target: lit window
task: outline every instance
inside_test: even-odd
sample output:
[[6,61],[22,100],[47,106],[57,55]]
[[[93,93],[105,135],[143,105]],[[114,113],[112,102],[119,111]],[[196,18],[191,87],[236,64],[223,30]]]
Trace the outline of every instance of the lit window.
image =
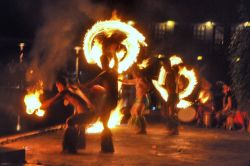
[[194,38],[198,40],[212,40],[213,36],[214,23],[210,21],[207,21],[207,22],[194,25]]
[[158,23],[155,28],[155,35],[159,38],[164,38],[165,35],[170,34],[174,32],[175,24],[176,24],[175,21],[169,20],[165,22]]

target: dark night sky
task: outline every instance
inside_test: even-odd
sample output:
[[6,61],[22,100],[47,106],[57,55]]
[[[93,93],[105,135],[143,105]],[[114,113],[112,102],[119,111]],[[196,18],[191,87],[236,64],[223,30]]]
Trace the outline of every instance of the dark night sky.
[[[225,21],[237,20],[238,16],[237,12],[239,4],[239,1],[231,0],[162,0],[157,0],[153,1],[149,0],[90,0],[94,4],[100,4],[110,9],[115,8],[128,18],[128,17],[138,19],[136,20],[144,19],[148,19],[145,21],[161,21],[169,18],[178,20],[183,21],[202,21],[211,18],[212,20]],[[42,12],[44,4],[52,2],[48,0],[21,0],[2,0],[0,3],[0,16],[1,22],[0,33],[0,37],[6,37],[29,38],[33,37],[37,28],[42,24],[43,20],[42,16]],[[50,5],[56,5],[61,0],[54,0]],[[85,0],[82,1],[83,5],[86,0]],[[247,2],[249,7],[250,2]]]
[[[38,40],[42,37],[43,42],[46,39],[51,41],[49,45],[57,45],[58,41],[61,40],[68,41],[66,40],[77,41],[82,41],[82,36],[87,28],[89,28],[97,20],[109,19],[113,9],[117,9],[119,14],[123,20],[135,20],[140,23],[140,26],[147,25],[153,22],[159,22],[171,19],[180,22],[201,22],[209,20],[217,22],[237,22],[239,19],[239,9],[240,1],[232,0],[150,0],[69,0],[0,0],[0,18],[1,22],[0,31],[0,45],[1,59],[11,59],[11,56],[6,57],[5,49],[18,51],[17,44],[22,41],[26,42],[32,48],[31,43],[39,43],[35,45],[41,45]],[[250,0],[241,0],[245,1],[245,5],[248,10],[248,17],[250,14]],[[59,33],[63,33],[75,36],[75,38],[68,38],[71,36],[63,36]],[[17,52],[11,52],[12,56],[16,56]],[[48,50],[47,46],[42,50]]]

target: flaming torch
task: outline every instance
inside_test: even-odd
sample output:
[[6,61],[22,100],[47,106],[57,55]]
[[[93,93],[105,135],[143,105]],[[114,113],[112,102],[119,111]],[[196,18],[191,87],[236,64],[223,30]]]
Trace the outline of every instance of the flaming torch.
[[24,98],[24,102],[26,106],[26,113],[29,114],[34,114],[34,112],[37,116],[42,117],[45,115],[45,111],[41,109],[40,108],[42,104],[41,105],[40,99],[40,95],[44,94],[43,93],[43,88],[42,90],[43,83],[41,80],[40,83],[39,87],[32,88],[28,89],[28,93],[26,94]]

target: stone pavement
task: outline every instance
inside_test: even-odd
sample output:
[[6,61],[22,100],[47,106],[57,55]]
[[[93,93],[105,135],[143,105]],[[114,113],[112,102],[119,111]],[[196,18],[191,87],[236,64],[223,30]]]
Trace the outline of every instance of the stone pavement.
[[31,137],[4,145],[5,147],[20,148],[25,147],[26,151],[26,161],[28,166],[34,165],[69,166],[132,166],[186,166],[190,165],[209,166],[249,166],[250,162],[250,134],[246,132],[231,131],[227,131],[220,129],[211,129],[197,128],[189,126],[182,126],[180,129],[180,134],[177,136],[167,136],[165,131],[163,125],[153,125],[149,126],[147,135],[136,135],[132,129],[126,126],[120,126],[114,129],[112,129],[115,148],[115,154],[104,154],[100,153],[100,145],[99,134],[91,134],[87,135],[87,147],[85,150],[81,150],[78,154],[67,154],[61,153],[61,143],[63,134],[63,130],[52,133]]

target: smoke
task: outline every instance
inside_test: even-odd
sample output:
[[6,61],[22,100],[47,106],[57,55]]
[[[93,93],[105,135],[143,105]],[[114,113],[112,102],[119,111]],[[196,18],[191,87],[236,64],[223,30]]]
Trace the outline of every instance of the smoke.
[[33,75],[28,74],[27,72],[26,77],[27,81],[32,81],[43,80],[49,89],[53,84],[57,74],[57,72],[66,67],[67,62],[72,54],[75,44],[80,42],[75,42],[84,36],[84,28],[90,28],[88,27],[83,27],[91,22],[89,21],[94,21],[102,19],[107,19],[111,12],[105,5],[101,4],[94,4],[87,0],[64,0],[52,1],[46,0],[48,1],[43,1],[42,12],[42,23],[37,31],[35,39],[34,44],[30,53],[32,59],[30,69],[34,71]]

